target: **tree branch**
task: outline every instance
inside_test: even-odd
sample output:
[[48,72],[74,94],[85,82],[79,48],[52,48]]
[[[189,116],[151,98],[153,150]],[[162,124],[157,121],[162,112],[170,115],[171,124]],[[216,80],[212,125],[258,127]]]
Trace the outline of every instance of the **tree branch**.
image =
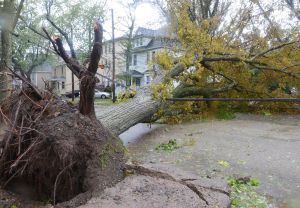
[[72,41],[70,40],[66,32],[64,31],[53,22],[50,18],[49,14],[47,14],[46,18],[49,23],[56,29],[58,30],[60,34],[64,37],[70,49],[72,58],[76,59],[76,55]]
[[90,72],[94,75],[96,74],[101,55],[102,55],[102,45],[103,33],[103,29],[100,23],[100,22],[95,20],[94,25],[94,30],[95,36],[93,48],[91,55],[90,61],[91,59],[88,69],[89,73]]
[[57,54],[58,55],[60,56],[60,53],[56,45],[55,41],[53,41],[47,30],[44,28],[42,28],[42,29],[46,35],[47,38],[45,39],[48,39],[51,43],[54,49],[54,50]]
[[296,74],[292,72],[284,71],[285,68],[286,69],[291,68],[295,66],[296,65],[294,65],[287,67],[283,68],[283,69],[279,69],[274,67],[266,66],[259,65],[249,62],[249,64],[258,69],[263,70],[267,70],[276,72],[285,74],[292,77],[299,79],[300,79],[300,75],[298,74]]
[[64,60],[68,67],[74,74],[76,77],[80,78],[80,74],[82,71],[83,66],[82,66],[74,59],[69,57],[64,48],[61,38],[57,36],[55,36],[54,39],[55,42],[61,58]]
[[25,23],[26,27],[36,34],[46,39],[48,39],[47,36],[46,36],[40,32],[38,31],[30,25],[28,24],[27,23],[25,19],[23,18],[25,17],[20,16],[20,19]]
[[221,76],[226,79],[232,83],[235,83],[237,86],[237,82],[223,73],[221,72],[215,72],[215,71],[212,67],[212,66],[204,62],[200,63],[208,70],[220,76]]
[[226,57],[214,57],[206,58],[208,57],[203,57],[202,61],[205,62],[211,62],[224,61],[235,62],[244,61],[244,60],[236,56],[228,56]]
[[37,96],[37,97],[39,100],[42,99],[42,96],[38,88],[35,87],[30,81],[25,78],[25,76],[21,76],[14,71],[13,69],[6,65],[6,67],[10,70],[13,75],[17,77],[21,80],[22,80],[22,82],[26,83],[30,89],[31,88],[34,91]]
[[184,64],[180,63],[177,64],[173,67],[169,73],[169,76],[172,78],[176,78],[174,77],[181,75],[179,74],[183,73],[186,68]]
[[250,59],[251,60],[244,59],[237,57],[214,57],[212,58],[204,58],[203,57],[202,62],[215,62],[219,61],[236,62],[244,62],[261,70],[269,70],[285,74],[292,77],[300,79],[300,75],[295,73],[291,72],[284,71],[284,69],[290,68],[292,67],[286,67],[282,69],[274,68],[276,67],[268,66],[267,64],[255,61]]
[[273,47],[262,52],[256,55],[250,59],[252,61],[259,57],[264,55],[270,52],[284,47],[297,43],[299,43],[300,41],[298,40],[299,41],[294,41],[286,43]]
[[20,14],[22,10],[25,0],[21,0],[17,9],[16,13],[12,27],[12,30],[15,28],[17,23],[20,16]]
[[236,83],[234,82],[224,87],[216,89],[210,88],[203,88],[196,86],[188,86],[182,85],[177,87],[173,92],[173,97],[176,98],[180,98],[192,96],[209,96],[221,93],[226,92],[232,89],[236,86]]

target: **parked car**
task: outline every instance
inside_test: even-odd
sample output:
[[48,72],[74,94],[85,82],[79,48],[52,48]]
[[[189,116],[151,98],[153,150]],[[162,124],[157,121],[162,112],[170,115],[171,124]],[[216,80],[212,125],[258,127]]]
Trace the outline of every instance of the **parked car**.
[[[74,96],[75,98],[80,96],[80,90],[75,90],[74,92]],[[72,92],[66,92],[64,95],[68,98],[72,98]]]
[[105,92],[97,90],[95,90],[95,98],[99,98],[103,99],[108,98],[110,97],[110,93]]

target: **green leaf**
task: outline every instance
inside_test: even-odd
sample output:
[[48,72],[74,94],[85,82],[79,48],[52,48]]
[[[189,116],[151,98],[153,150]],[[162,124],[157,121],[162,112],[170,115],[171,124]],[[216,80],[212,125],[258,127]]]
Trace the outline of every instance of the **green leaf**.
[[224,167],[225,168],[226,168],[230,167],[230,163],[226,161],[222,160],[218,161],[218,164]]

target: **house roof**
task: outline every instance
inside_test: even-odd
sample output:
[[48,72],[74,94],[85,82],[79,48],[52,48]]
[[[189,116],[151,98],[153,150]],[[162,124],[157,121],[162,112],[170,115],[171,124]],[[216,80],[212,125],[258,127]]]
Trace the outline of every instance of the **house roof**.
[[[126,40],[129,38],[125,35],[120,37],[115,38],[115,41],[119,41]],[[112,42],[112,39],[108,39],[110,40],[104,40],[103,43],[107,43]]]
[[136,70],[131,70],[130,73],[132,76],[133,77],[143,77],[144,74]]
[[146,45],[136,47],[132,50],[137,53],[145,51],[163,48],[169,47],[173,47],[174,43],[174,38],[172,38],[172,34],[169,33],[168,28],[169,27],[165,26],[155,30],[142,27],[139,27],[136,32],[134,38],[134,39],[143,38],[149,38],[150,40],[148,44]]
[[148,45],[136,47],[133,49],[134,53],[137,53],[152,50],[163,48],[170,48],[174,46],[174,43],[172,39],[165,38],[161,37],[157,38],[152,38]]
[[51,73],[53,68],[53,65],[50,63],[45,62],[45,63],[42,64],[37,66],[33,69],[32,73]]
[[156,37],[166,37],[168,36],[168,32],[167,27],[162,27],[158,29],[154,30],[155,29],[150,29],[142,27],[139,27],[136,32],[135,35],[135,36],[139,36]]
[[117,75],[119,77],[125,76],[129,76],[137,78],[140,78],[144,76],[144,74],[136,70],[131,70],[128,72],[123,72]]
[[66,79],[62,77],[57,77],[59,78],[51,78],[50,81],[65,81]]

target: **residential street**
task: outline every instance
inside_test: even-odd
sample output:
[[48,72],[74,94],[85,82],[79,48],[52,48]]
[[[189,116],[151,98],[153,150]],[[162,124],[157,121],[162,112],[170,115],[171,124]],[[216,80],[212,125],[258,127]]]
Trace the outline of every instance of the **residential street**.
[[[172,126],[162,125],[155,126],[150,132],[146,124],[139,124],[120,136],[124,141],[129,142],[128,147],[130,156],[133,161],[141,163],[154,163],[177,168],[211,178],[221,178],[235,174],[245,176],[251,176],[259,179],[261,185],[258,191],[279,201],[284,201],[291,204],[287,207],[300,206],[300,151],[300,116],[273,116],[251,115],[239,115],[236,119],[228,121],[220,121],[216,120],[199,122],[194,122]],[[167,143],[170,139],[176,139],[177,143],[184,146],[171,152],[157,151],[155,149],[159,144],[163,142]],[[141,133],[140,138],[133,132],[137,131]],[[228,167],[224,166],[228,161]]]

